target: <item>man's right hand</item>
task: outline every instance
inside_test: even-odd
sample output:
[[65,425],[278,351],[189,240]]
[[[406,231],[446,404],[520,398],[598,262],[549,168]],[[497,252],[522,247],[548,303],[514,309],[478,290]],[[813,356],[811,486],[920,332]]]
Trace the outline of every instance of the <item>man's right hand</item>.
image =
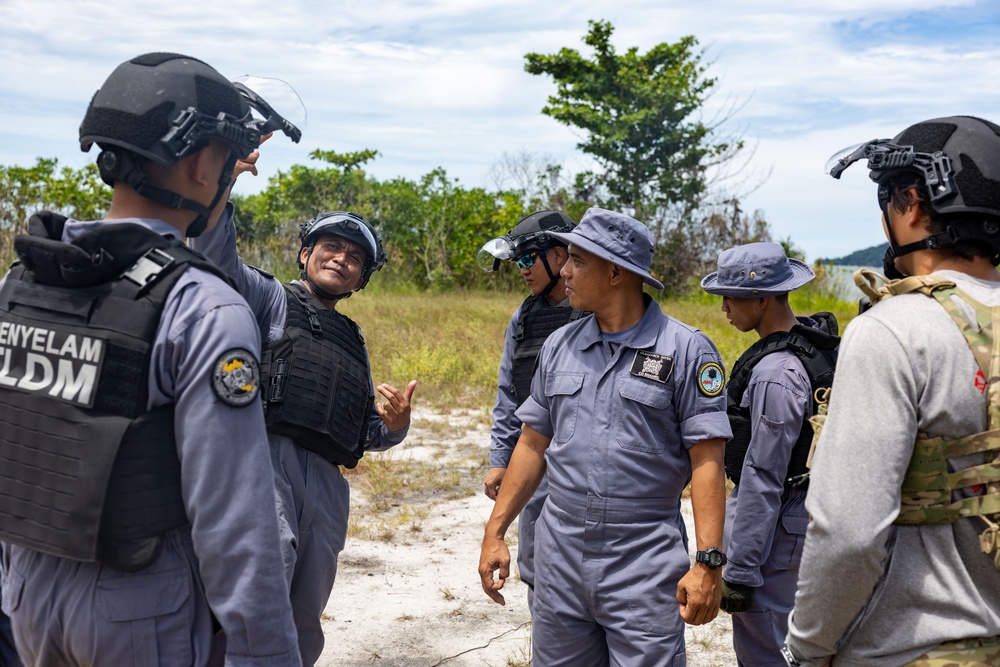
[[492,467],[489,470],[484,482],[485,486],[485,495],[492,500],[496,500],[504,477],[507,469],[504,467]]
[[[510,574],[510,556],[508,547],[502,538],[486,536],[482,543],[481,556],[479,566],[482,588],[489,597],[501,605],[505,605],[505,600],[500,591]],[[497,578],[494,580],[494,571],[497,571]]]

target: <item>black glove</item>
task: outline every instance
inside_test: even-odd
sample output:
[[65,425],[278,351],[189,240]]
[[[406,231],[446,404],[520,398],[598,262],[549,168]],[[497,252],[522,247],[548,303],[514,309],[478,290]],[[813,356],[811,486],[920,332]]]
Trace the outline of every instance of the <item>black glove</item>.
[[723,611],[730,613],[737,613],[749,611],[752,605],[754,594],[756,587],[733,583],[723,580],[723,592],[720,606]]

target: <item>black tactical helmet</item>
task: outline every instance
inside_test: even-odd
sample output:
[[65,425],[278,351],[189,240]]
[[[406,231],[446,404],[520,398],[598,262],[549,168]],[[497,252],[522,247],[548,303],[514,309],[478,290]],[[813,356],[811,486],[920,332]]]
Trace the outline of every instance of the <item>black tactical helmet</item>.
[[[93,97],[80,128],[80,146],[86,153],[95,142],[102,148],[97,160],[102,180],[109,185],[122,180],[142,196],[172,208],[194,210],[198,215],[187,228],[186,235],[194,238],[205,230],[210,215],[231,181],[236,160],[245,158],[259,146],[262,133],[279,128],[296,142],[301,134],[292,124],[277,116],[268,105],[245,86],[234,85],[206,63],[191,57],[170,53],[151,53],[139,56],[119,65]],[[153,185],[147,180],[143,165],[144,158],[168,167],[203,148],[213,138],[233,149],[221,173],[215,197],[208,206]],[[251,107],[261,114],[262,118],[253,118]]]
[[86,153],[95,142],[102,148],[119,147],[168,167],[204,146],[208,139],[217,139],[229,145],[240,159],[247,157],[260,144],[260,131],[251,124],[250,108],[241,91],[209,65],[197,59],[173,53],[151,53],[136,57],[118,66],[93,97],[80,128],[80,147]]
[[539,253],[554,247],[565,247],[566,243],[552,236],[549,232],[564,233],[571,232],[575,227],[575,223],[566,213],[555,211],[540,211],[524,218],[504,236],[493,239],[485,244],[477,253],[477,259],[481,267],[487,271],[498,271],[500,261],[516,259],[530,253]]
[[[366,256],[362,274],[362,281],[358,289],[363,289],[368,283],[372,274],[382,268],[387,260],[380,237],[373,226],[356,213],[341,211],[332,211],[319,214],[314,218],[299,225],[301,246],[297,255],[300,259],[302,248],[309,248],[311,256],[313,246],[324,234],[343,237],[359,245],[365,252]],[[299,265],[302,270],[302,280],[308,281],[304,265],[300,260]],[[327,298],[341,297],[344,295],[325,295],[321,293],[320,297]]]
[[1000,253],[1000,126],[976,117],[956,116],[928,120],[910,126],[891,140],[879,139],[839,152],[827,162],[828,172],[835,178],[856,161],[866,158],[871,179],[879,184],[879,202],[885,215],[893,181],[910,174],[921,177],[926,200],[945,226],[945,231],[901,248],[890,235],[890,247],[884,262],[887,274],[899,273],[892,267],[895,258],[922,248],[938,249],[952,246],[961,241],[979,241]]

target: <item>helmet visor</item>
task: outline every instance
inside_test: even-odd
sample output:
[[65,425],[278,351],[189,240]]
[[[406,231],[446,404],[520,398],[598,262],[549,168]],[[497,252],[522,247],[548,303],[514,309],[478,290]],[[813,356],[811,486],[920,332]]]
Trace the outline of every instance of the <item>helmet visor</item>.
[[278,79],[245,75],[233,80],[233,84],[240,92],[250,107],[252,118],[250,122],[262,135],[279,130],[297,144],[301,138],[301,129],[307,124],[307,111],[301,99],[293,88],[287,83]]
[[477,260],[482,269],[489,272],[498,270],[499,266],[499,260],[506,260],[512,258],[512,245],[509,239],[505,237],[499,237],[487,242],[477,253]]

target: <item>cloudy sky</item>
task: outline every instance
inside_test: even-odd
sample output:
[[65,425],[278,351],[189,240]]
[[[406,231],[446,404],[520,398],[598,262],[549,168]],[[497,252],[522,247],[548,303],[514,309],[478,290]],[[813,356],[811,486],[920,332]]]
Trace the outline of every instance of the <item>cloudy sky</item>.
[[753,148],[735,181],[761,185],[742,200],[745,211],[761,210],[779,238],[790,238],[811,259],[841,255],[882,241],[874,188],[860,163],[837,182],[823,174],[827,158],[842,147],[879,137],[891,137],[913,122],[943,115],[970,114],[1000,121],[1000,87],[995,83],[1000,57],[1000,4],[992,0],[833,0],[791,3],[786,0],[619,0],[610,3],[587,0],[402,0],[364,3],[335,0],[126,2],[121,0],[0,0],[0,165],[32,165],[40,155],[79,169],[96,156],[79,152],[76,133],[90,97],[117,64],[142,52],[175,51],[204,59],[230,78],[246,74],[284,79],[299,93],[309,113],[301,145],[276,139],[265,146],[260,178],[240,180],[240,192],[258,191],[276,170],[307,163],[312,149],[349,151],[372,147],[382,154],[367,169],[378,178],[417,178],[441,165],[465,187],[495,187],[490,170],[504,154],[528,153],[563,164],[570,173],[590,166],[575,147],[581,136],[540,113],[555,84],[523,72],[524,53],[552,53],[565,46],[588,52],[582,40],[589,19],[606,19],[616,27],[612,40],[619,52],[635,45],[641,50],[688,35],[697,37],[718,86],[705,115],[732,114],[723,130],[741,134]]

